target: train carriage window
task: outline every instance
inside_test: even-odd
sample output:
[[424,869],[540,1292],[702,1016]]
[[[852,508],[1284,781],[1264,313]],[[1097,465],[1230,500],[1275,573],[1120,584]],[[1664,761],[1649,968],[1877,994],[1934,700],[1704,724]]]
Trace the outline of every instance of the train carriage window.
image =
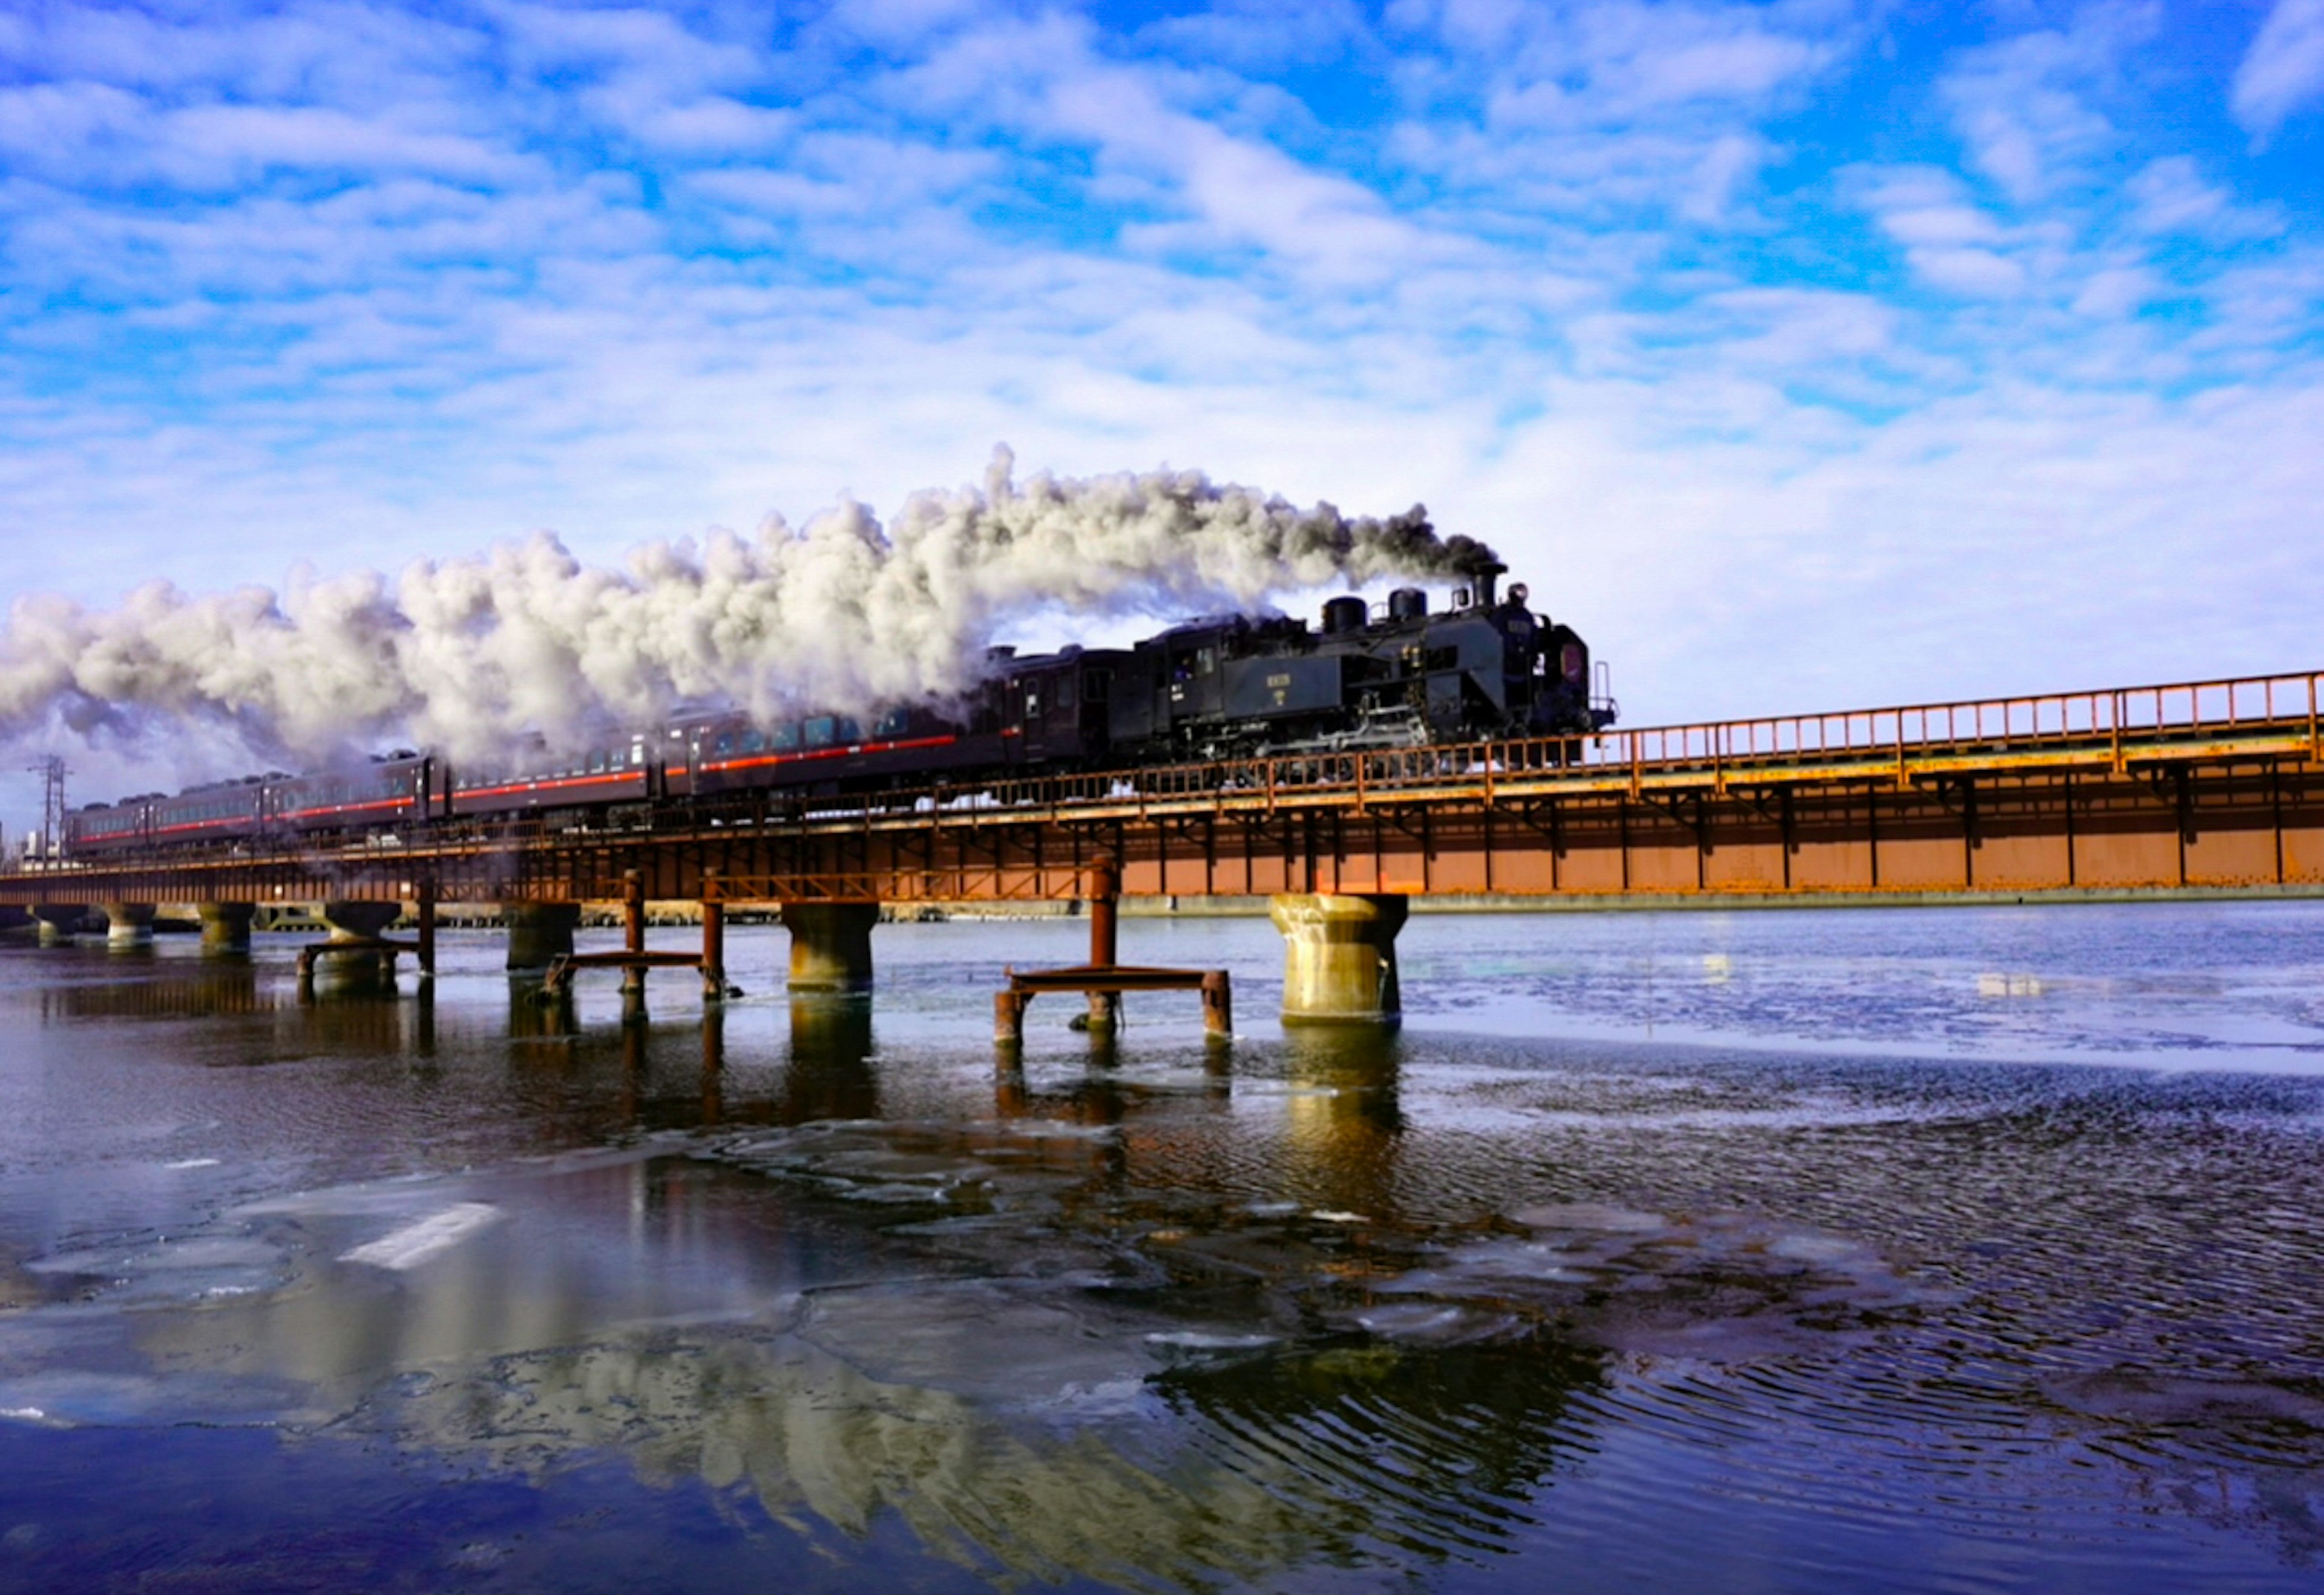
[[835,740],[837,723],[834,717],[820,716],[805,722],[803,725],[805,745],[812,751],[831,747]]
[[714,741],[712,751],[714,757],[726,757],[733,752],[735,738],[732,732],[721,733]]
[[1038,685],[1028,683],[1024,689],[1024,717],[1028,720],[1038,717],[1041,712],[1039,690]]
[[588,765],[588,774],[604,774],[607,769],[608,756],[603,751],[592,751]]
[[767,738],[763,732],[754,728],[746,733],[742,738],[742,750],[745,754],[755,754],[766,751]]
[[1071,710],[1074,704],[1074,682],[1072,674],[1066,673],[1059,677],[1056,683],[1056,693],[1057,707],[1061,710]]
[[909,731],[909,709],[899,707],[889,711],[880,719],[875,727],[875,735],[881,738],[892,738],[903,736]]
[[1085,682],[1085,702],[1093,705],[1107,703],[1110,696],[1111,672],[1103,670],[1093,670],[1088,673]]
[[800,746],[802,739],[801,728],[796,722],[775,727],[772,735],[772,746],[779,751],[797,750]]
[[858,722],[851,717],[840,717],[836,723],[835,734],[837,742],[848,744],[859,742],[862,740],[862,729]]

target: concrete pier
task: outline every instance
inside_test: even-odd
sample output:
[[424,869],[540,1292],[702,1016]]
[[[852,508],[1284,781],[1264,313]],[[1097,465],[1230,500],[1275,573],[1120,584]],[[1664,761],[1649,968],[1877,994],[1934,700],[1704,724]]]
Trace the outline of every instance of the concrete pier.
[[792,991],[844,991],[869,990],[874,978],[870,934],[880,919],[877,903],[784,903],[781,909],[781,921],[792,936],[788,986]]
[[1270,899],[1270,916],[1286,938],[1286,966],[1282,1018],[1286,1024],[1344,1023],[1394,1025],[1400,1022],[1400,991],[1394,942],[1408,914],[1408,899],[1401,895],[1283,894]]
[[201,929],[201,945],[205,954],[221,954],[249,952],[252,942],[252,931],[256,911],[255,904],[233,902],[206,902],[196,905]]
[[317,967],[327,961],[337,990],[348,992],[392,987],[396,956],[410,945],[384,941],[381,935],[402,914],[401,901],[368,899],[329,899],[319,905],[319,916],[329,929],[327,941],[302,948],[298,963],[300,1000],[311,1000],[317,993]]
[[331,941],[374,940],[401,915],[401,902],[362,899],[327,900],[321,905],[320,917],[329,927]]
[[32,911],[39,924],[39,940],[42,946],[55,946],[69,941],[89,912],[86,906],[78,904],[40,904],[33,907]]
[[107,941],[109,945],[123,946],[149,943],[152,936],[152,927],[156,912],[155,905],[151,903],[107,902],[98,906],[108,921]]
[[571,956],[575,948],[574,936],[580,920],[580,905],[569,902],[507,903],[502,910],[509,933],[506,968],[512,973],[544,971],[559,957]]

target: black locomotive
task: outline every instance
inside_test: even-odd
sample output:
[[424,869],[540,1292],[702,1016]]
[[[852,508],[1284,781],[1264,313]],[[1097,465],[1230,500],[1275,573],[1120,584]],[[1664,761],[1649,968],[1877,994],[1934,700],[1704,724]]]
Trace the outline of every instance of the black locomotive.
[[1611,702],[1592,696],[1590,650],[1577,632],[1529,610],[1523,584],[1496,595],[1499,566],[1486,566],[1439,611],[1420,588],[1397,588],[1379,613],[1352,595],[1327,602],[1319,631],[1293,617],[1228,615],[1185,623],[1123,649],[1068,649],[1033,657],[994,649],[984,682],[957,705],[899,705],[869,723],[831,714],[768,725],[731,712],[688,714],[580,752],[482,770],[406,750],[351,770],[257,777],[82,808],[69,816],[68,850],[84,854],[319,833],[379,834],[418,825],[530,813],[586,825],[646,803],[761,791],[816,797],[973,781],[982,776],[1112,769],[1266,755],[1587,735],[1612,722]]
[[1298,619],[1231,616],[1186,624],[1137,644],[1115,668],[1110,742],[1139,761],[1157,757],[1226,757],[1250,753],[1485,741],[1594,731],[1611,721],[1611,706],[1591,707],[1588,649],[1575,632],[1527,610],[1527,588],[1512,584],[1506,600],[1496,599],[1496,565],[1478,573],[1475,587],[1456,592],[1450,610],[1432,613],[1425,591],[1406,587],[1389,594],[1385,614],[1376,619],[1360,596],[1337,597],[1324,604],[1320,635]]

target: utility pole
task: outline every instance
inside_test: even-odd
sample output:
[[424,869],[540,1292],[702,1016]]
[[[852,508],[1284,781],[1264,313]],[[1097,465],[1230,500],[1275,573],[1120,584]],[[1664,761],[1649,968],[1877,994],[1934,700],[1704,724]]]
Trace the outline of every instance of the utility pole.
[[41,853],[49,859],[61,859],[64,853],[65,819],[67,810],[66,779],[69,770],[62,756],[51,754],[45,757],[36,765],[28,767],[29,771],[43,777],[44,795]]

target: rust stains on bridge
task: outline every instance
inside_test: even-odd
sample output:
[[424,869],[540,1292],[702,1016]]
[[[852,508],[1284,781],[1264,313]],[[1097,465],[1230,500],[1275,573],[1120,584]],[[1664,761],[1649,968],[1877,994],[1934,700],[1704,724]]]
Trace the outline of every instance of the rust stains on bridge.
[[1116,859],[1127,895],[1428,894],[1608,900],[2100,892],[2170,889],[2324,890],[2324,672],[1651,728],[1581,738],[1326,753],[960,782],[845,797],[747,796],[493,825],[448,822],[392,833],[279,839],[256,847],[39,862],[0,878],[0,900],[48,904],[438,897],[444,901],[550,902],[617,899],[633,871],[654,899],[831,903],[1033,900],[1086,897],[1096,861]]

